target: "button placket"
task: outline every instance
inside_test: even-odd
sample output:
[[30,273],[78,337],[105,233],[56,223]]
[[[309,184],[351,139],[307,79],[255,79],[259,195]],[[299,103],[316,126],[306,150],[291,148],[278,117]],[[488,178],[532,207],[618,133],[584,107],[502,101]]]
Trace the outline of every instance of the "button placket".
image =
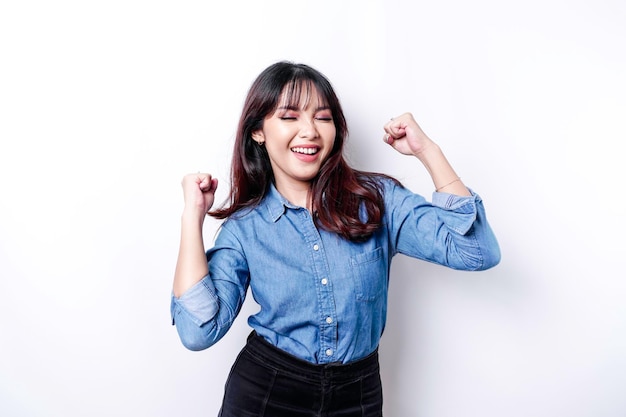
[[337,343],[337,327],[333,287],[329,278],[329,268],[322,238],[311,217],[307,215],[304,235],[310,245],[314,269],[319,310],[318,311],[319,334],[320,338],[319,343],[320,355],[319,359],[321,363],[333,362]]

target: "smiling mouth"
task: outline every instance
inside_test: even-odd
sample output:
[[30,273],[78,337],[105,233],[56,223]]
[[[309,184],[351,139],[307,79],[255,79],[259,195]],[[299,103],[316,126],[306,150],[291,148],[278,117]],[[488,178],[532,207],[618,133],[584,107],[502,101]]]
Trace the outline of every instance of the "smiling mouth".
[[295,148],[291,148],[291,151],[295,153],[307,155],[313,155],[319,152],[319,148],[315,147],[293,147]]

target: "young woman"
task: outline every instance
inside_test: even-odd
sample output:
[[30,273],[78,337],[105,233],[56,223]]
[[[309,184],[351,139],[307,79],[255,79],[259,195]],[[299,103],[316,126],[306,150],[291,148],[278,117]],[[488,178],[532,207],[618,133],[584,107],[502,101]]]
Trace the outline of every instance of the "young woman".
[[[486,219],[482,200],[466,187],[446,159],[439,146],[426,135],[408,112],[392,119],[384,125],[384,141],[401,154],[414,156],[424,165],[436,188],[431,202],[411,192],[389,176],[355,170],[345,162],[343,151],[348,129],[338,98],[326,76],[306,65],[280,61],[264,70],[250,87],[240,120],[234,147],[229,198],[225,205],[212,211],[218,180],[204,173],[186,175],[182,181],[184,201],[180,247],[173,285],[172,316],[182,342],[189,350],[202,350],[214,344],[229,330],[244,301],[248,287],[261,310],[247,319],[253,331],[229,374],[220,417],[267,416],[382,416],[382,395],[377,349],[385,325],[389,274],[392,257],[398,253],[462,270],[483,270],[495,266],[500,260],[499,246]],[[213,247],[205,252],[202,227],[206,213],[224,221]]]

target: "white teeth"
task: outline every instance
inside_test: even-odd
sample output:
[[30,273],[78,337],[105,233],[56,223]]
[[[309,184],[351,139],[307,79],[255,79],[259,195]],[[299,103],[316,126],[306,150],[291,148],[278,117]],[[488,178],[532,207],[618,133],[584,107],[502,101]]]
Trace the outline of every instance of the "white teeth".
[[317,153],[318,151],[318,149],[317,148],[301,147],[295,147],[291,149],[293,152],[311,155]]

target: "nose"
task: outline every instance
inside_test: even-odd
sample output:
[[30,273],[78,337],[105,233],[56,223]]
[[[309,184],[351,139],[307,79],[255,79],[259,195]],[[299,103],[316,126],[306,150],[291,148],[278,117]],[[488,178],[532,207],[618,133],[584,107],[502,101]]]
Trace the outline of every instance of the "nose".
[[300,138],[313,139],[319,137],[319,133],[315,124],[314,119],[302,118],[301,123],[299,134]]

